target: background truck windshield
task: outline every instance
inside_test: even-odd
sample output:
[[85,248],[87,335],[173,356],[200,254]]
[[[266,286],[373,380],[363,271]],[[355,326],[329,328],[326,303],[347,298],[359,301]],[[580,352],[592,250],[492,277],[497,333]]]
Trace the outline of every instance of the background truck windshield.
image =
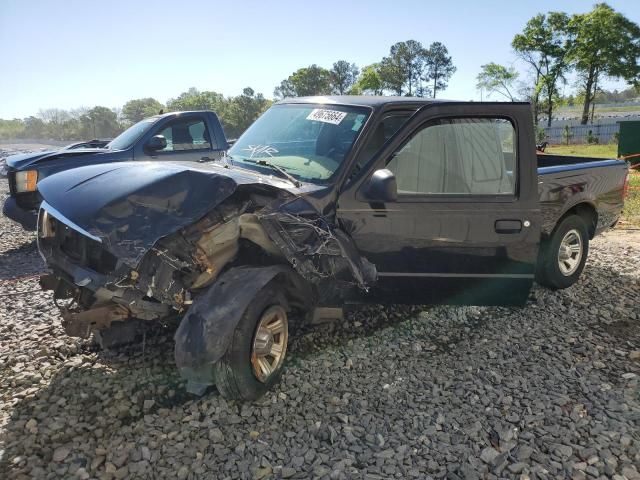
[[133,125],[119,135],[108,144],[107,147],[113,150],[123,150],[129,148],[135,142],[154,124],[158,117],[152,117],[143,120]]
[[299,180],[313,182],[321,182],[329,178],[338,169],[363,127],[369,114],[368,109],[333,105],[290,104],[273,106],[266,112],[243,134],[228,152],[234,163],[239,162],[239,166],[254,169],[263,167],[256,167],[256,162],[265,161],[278,166]]

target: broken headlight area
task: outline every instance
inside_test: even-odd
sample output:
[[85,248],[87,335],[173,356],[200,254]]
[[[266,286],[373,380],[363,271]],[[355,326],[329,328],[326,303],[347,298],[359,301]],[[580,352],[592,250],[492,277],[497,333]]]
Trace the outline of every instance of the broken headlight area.
[[115,272],[118,265],[118,259],[111,253],[98,241],[67,225],[45,210],[41,210],[38,226],[38,243],[41,254],[47,259],[59,255],[65,256],[71,263],[105,275]]

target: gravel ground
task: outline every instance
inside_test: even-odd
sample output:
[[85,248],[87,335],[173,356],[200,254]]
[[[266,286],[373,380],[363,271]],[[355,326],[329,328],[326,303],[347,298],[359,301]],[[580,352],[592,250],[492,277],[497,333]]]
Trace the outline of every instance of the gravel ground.
[[[43,267],[32,236],[0,216],[0,478],[332,478],[450,478],[592,478],[640,479],[640,232],[612,232],[594,241],[585,273],[577,286],[557,293],[536,287],[526,308],[373,308],[351,314],[345,324],[330,324],[299,331],[293,336],[288,366],[280,385],[256,404],[226,402],[214,391],[200,398],[187,395],[174,366],[171,327],[160,328],[142,344],[111,352],[99,352],[90,342],[65,337],[49,294],[40,293],[35,278],[12,279],[38,273]],[[7,194],[6,180],[0,180],[0,202]]]

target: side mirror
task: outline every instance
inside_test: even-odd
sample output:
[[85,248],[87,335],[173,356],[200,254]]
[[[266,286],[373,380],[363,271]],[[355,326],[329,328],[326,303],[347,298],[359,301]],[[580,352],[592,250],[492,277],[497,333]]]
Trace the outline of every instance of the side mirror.
[[366,194],[367,198],[372,201],[385,203],[388,202],[393,202],[397,200],[397,184],[395,176],[390,170],[386,169],[375,170],[367,185]]
[[149,139],[146,145],[146,149],[150,151],[156,151],[164,149],[167,145],[167,141],[163,135],[155,135]]

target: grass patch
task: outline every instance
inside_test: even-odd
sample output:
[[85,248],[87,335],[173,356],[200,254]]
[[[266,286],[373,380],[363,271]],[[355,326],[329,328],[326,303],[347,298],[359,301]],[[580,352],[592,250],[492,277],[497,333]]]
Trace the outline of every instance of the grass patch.
[[625,201],[623,216],[625,220],[637,226],[640,226],[640,172],[635,172],[630,174],[629,179],[629,188],[628,195]]
[[[621,105],[617,106],[611,105],[595,105],[595,118],[600,120],[600,117],[605,117],[612,113],[640,113],[640,105]],[[554,114],[554,116],[563,117],[580,117],[582,114],[582,105],[578,106],[566,107],[560,107]],[[613,124],[618,119],[610,119]]]
[[617,158],[617,144],[587,144],[583,145],[550,145],[546,148],[545,153],[561,155],[608,158]]

